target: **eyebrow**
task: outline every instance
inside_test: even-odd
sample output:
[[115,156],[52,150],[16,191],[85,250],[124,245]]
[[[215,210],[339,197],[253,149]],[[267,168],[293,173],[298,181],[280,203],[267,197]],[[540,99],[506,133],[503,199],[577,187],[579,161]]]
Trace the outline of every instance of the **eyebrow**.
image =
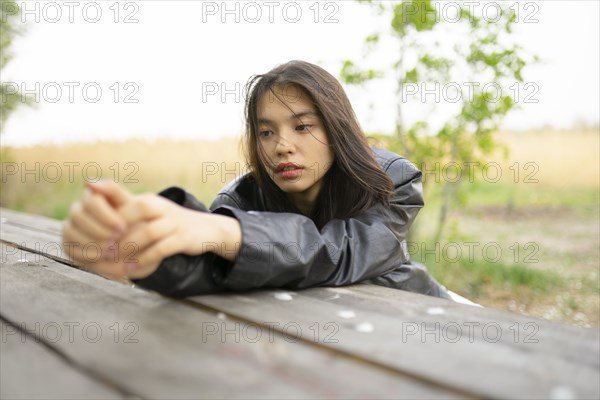
[[[297,113],[294,113],[288,117],[288,121],[289,120],[299,119],[305,116],[308,116],[319,117],[318,113],[314,111],[307,110],[305,111],[301,111]],[[265,123],[263,124],[268,124],[272,122],[270,119],[266,118],[258,118],[257,122],[260,124]]]

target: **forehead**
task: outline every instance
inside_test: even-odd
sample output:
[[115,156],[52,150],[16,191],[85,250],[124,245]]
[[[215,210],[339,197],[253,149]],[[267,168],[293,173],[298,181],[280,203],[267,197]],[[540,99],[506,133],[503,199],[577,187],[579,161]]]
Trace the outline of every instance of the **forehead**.
[[292,115],[309,111],[315,112],[316,109],[310,96],[305,90],[294,85],[276,85],[261,96],[258,102],[257,112],[259,119],[271,119],[277,117],[287,117]]

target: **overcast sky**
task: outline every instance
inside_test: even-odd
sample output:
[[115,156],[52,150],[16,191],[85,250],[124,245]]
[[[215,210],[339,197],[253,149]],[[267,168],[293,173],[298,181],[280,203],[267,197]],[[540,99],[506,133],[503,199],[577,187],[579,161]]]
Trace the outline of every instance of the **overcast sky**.
[[[251,75],[267,71],[276,65],[291,59],[301,59],[319,64],[338,78],[343,59],[361,60],[364,37],[389,25],[388,19],[378,18],[367,6],[349,2],[282,2],[228,2],[226,11],[221,2],[179,1],[103,1],[91,2],[69,1],[17,1],[25,10],[27,32],[14,42],[14,58],[2,73],[2,79],[39,94],[35,108],[22,108],[9,119],[2,138],[3,145],[21,145],[45,142],[124,139],[129,137],[214,138],[239,135],[243,124],[243,85]],[[522,108],[506,120],[505,127],[515,129],[548,126],[567,127],[578,121],[598,122],[600,109],[599,56],[599,2],[593,1],[529,1],[511,2],[521,16],[515,32],[520,44],[541,56],[545,62],[527,69],[524,84],[518,88],[522,100],[527,96],[539,102],[533,104],[520,101]],[[362,89],[349,88],[348,93],[365,131],[393,132],[395,114],[393,81],[389,80]],[[382,68],[393,60],[391,47],[387,54],[374,59],[372,66]],[[450,16],[452,1],[439,4]],[[486,2],[472,2],[482,9]]]

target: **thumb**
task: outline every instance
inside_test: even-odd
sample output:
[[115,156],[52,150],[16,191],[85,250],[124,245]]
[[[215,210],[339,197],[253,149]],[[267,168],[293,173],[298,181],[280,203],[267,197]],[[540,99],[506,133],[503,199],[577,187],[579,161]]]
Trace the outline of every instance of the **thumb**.
[[133,196],[130,192],[123,187],[112,181],[108,180],[99,180],[101,181],[94,182],[86,181],[86,187],[94,193],[100,194],[104,196],[109,202],[113,207],[117,208],[121,206],[131,200]]

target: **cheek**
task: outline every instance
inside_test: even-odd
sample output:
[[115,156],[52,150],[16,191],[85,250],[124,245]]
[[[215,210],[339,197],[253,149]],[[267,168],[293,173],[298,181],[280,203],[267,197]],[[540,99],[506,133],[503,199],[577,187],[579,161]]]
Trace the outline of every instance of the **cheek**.
[[324,175],[331,169],[333,162],[333,154],[329,152],[325,152],[321,154],[321,157],[316,162],[314,173],[314,178],[319,179],[323,178]]
[[260,161],[263,165],[267,165],[271,162],[272,156],[272,151],[271,147],[268,143],[264,143],[260,141],[259,141],[257,145],[257,154]]
[[331,149],[327,149],[329,150],[324,154],[323,158],[323,162],[326,166],[326,170],[329,170],[333,164],[334,158],[335,157],[333,152]]
[[327,136],[324,132],[320,132],[320,134],[312,138],[313,141],[311,143],[312,147],[311,149],[314,153],[320,164],[331,164],[334,158],[334,154],[331,146]]

